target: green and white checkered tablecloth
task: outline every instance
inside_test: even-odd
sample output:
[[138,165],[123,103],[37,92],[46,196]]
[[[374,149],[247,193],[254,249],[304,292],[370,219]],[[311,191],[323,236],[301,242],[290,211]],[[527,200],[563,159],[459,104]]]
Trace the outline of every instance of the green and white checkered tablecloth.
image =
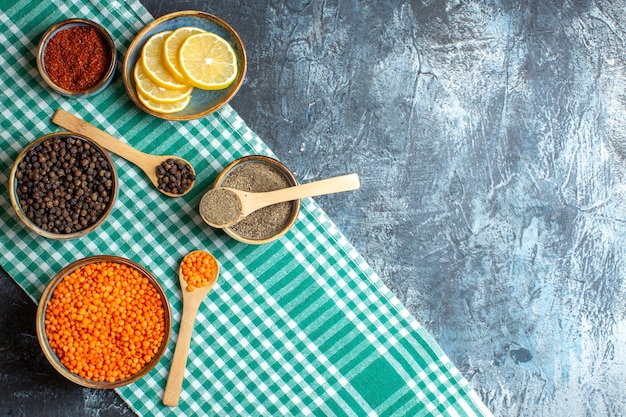
[[[111,254],[127,257],[144,265],[163,283],[173,310],[173,335],[166,354],[157,367],[141,381],[116,391],[141,416],[198,415],[399,415],[414,416],[437,415],[461,416],[490,415],[473,390],[429,334],[411,316],[312,199],[306,199],[296,225],[286,236],[271,244],[260,246],[244,245],[206,226],[197,213],[198,201],[223,167],[234,159],[249,154],[273,154],[229,106],[204,119],[173,124],[141,112],[127,97],[120,73],[105,91],[88,99],[68,99],[51,92],[38,75],[35,58],[38,41],[47,27],[67,17],[87,17],[100,23],[114,35],[121,59],[136,32],[153,19],[140,3],[103,0],[42,2],[2,0],[0,12],[0,150],[0,247],[3,267],[32,298],[37,301],[50,277],[72,260],[96,254]],[[67,241],[48,240],[31,233],[19,222],[8,197],[8,174],[16,156],[31,140],[58,129],[49,121],[53,111],[64,108],[144,151],[157,154],[175,154],[190,160],[198,175],[197,186],[186,196],[174,200],[158,193],[139,169],[119,157],[113,156],[119,175],[120,192],[114,209],[102,228],[84,237]],[[161,401],[177,335],[181,304],[177,275],[178,264],[185,254],[200,247],[213,253],[223,267],[219,282],[199,310],[179,407],[167,408]]]

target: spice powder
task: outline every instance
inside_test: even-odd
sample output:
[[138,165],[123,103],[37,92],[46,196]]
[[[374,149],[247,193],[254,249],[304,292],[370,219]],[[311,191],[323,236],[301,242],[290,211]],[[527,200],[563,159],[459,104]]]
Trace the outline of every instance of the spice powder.
[[111,52],[105,40],[95,28],[86,26],[76,26],[68,29],[61,30],[49,40],[45,49],[44,62],[45,69],[52,81],[61,88],[71,91],[83,91],[96,85],[105,75],[111,63]]
[[[249,162],[234,168],[225,178],[219,186],[254,192],[267,192],[288,187],[292,185],[288,178],[276,168],[267,164],[258,162]],[[293,210],[294,202],[283,202],[262,208],[252,213],[239,222],[229,228],[242,237],[253,240],[260,240],[272,237],[281,232],[288,224]]]
[[199,208],[200,214],[206,222],[212,225],[220,226],[235,222],[240,215],[242,209],[240,200],[238,196],[230,190],[219,187],[210,190],[202,197]]

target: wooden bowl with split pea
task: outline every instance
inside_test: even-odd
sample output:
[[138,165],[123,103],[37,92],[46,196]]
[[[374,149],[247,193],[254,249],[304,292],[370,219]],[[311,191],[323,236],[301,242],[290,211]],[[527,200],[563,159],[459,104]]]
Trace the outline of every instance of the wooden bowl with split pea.
[[154,368],[165,352],[171,334],[171,311],[165,292],[157,280],[147,269],[135,262],[121,257],[108,255],[98,255],[80,259],[66,266],[53,277],[40,298],[36,319],[36,331],[39,342],[45,356],[55,369],[68,380],[85,387],[101,389],[111,389],[127,385],[140,379]]

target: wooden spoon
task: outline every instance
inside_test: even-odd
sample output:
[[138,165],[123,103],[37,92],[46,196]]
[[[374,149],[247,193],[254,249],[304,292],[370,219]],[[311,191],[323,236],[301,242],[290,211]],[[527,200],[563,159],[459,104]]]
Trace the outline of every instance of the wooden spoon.
[[[214,278],[208,285],[196,288],[192,291],[187,290],[187,282],[184,276],[181,268],[179,268],[179,278],[182,294],[183,309],[179,332],[166,386],[163,398],[163,404],[169,406],[177,406],[179,399],[185,372],[186,365],[195,319],[199,306],[214,286],[217,281],[219,273],[219,263]],[[195,251],[191,253],[202,252],[203,251]]]
[[[79,118],[61,109],[55,112],[52,118],[53,123],[70,131],[84,135],[112,153],[114,153],[139,167],[144,172],[155,187],[164,194],[170,197],[179,197],[184,195],[192,189],[195,182],[195,172],[192,165],[184,159],[176,156],[158,156],[145,153],[138,150]],[[188,165],[191,170],[194,179],[190,186],[181,194],[177,194],[168,192],[159,188],[157,174],[157,167],[162,163],[169,159],[176,159]]]
[[360,185],[358,174],[349,174],[282,189],[269,192],[256,193],[224,187],[217,187],[210,190],[202,197],[200,204],[200,214],[204,221],[211,226],[217,228],[228,227],[238,222],[246,216],[259,209],[267,206],[282,202],[295,200],[306,197],[310,197],[358,189]]

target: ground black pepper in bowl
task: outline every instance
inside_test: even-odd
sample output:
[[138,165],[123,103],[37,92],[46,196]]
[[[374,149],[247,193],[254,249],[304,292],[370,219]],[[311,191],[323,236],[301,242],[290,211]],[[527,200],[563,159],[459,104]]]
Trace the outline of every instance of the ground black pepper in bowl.
[[[215,183],[214,187],[226,187],[253,192],[266,192],[297,185],[296,179],[284,164],[272,158],[260,155],[253,155],[238,159],[225,168],[223,172],[219,175]],[[288,231],[295,221],[300,205],[300,200],[271,205],[255,211],[234,225],[224,229],[229,235],[238,240],[248,243],[257,244],[268,243],[278,238]]]
[[44,136],[32,143],[20,154],[13,167],[10,180],[13,185],[11,198],[18,215],[24,215],[26,224],[42,235],[53,238],[67,238],[79,236],[92,230],[103,221],[112,208],[117,190],[117,179],[112,161],[106,152],[88,139],[78,135],[63,132]]
[[196,177],[192,168],[189,164],[182,160],[175,158],[169,158],[156,167],[157,173],[158,188],[171,194],[181,195],[188,191],[195,181]]

